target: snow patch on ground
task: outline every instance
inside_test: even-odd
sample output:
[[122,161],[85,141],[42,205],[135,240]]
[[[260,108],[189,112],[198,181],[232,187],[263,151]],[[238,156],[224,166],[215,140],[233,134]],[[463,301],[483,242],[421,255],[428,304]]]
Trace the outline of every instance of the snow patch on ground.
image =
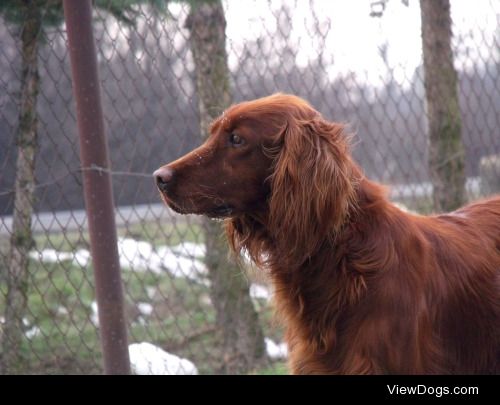
[[62,306],[61,306],[57,308],[56,312],[58,315],[62,315],[62,316],[70,314],[69,313],[69,312],[67,308]]
[[169,353],[151,343],[143,342],[129,345],[129,350],[132,372],[138,375],[197,375],[198,371],[196,367],[192,362],[188,360]]
[[[205,249],[204,245],[187,242],[172,247],[162,246],[155,249],[150,243],[143,241],[139,241],[129,238],[118,238],[118,249],[120,264],[123,269],[140,272],[151,271],[156,274],[160,274],[166,271],[174,277],[184,277],[208,285],[209,283],[206,277],[207,273],[207,269],[204,263],[196,257],[202,257],[205,253]],[[72,261],[74,265],[84,268],[88,266],[91,262],[91,255],[89,251],[85,249],[80,249],[74,252],[62,252],[51,249],[45,249],[41,251],[34,251],[30,252],[30,257],[35,260],[53,263],[65,261]]]
[[264,340],[265,340],[266,350],[268,357],[274,360],[278,360],[285,359],[288,355],[288,351],[286,343],[282,343],[278,344],[276,343],[271,339],[266,337]]
[[[155,249],[152,245],[147,242],[134,240],[129,238],[119,238],[118,245],[120,264],[124,269],[130,269],[141,272],[146,271],[151,271],[159,275],[165,271],[175,277],[185,277],[194,281],[206,283],[205,277],[207,273],[207,269],[203,262],[194,258],[197,255],[204,251],[199,245],[187,242],[171,248],[167,246],[162,246]],[[183,256],[184,253],[192,255],[189,257]]]
[[91,256],[89,251],[85,249],[80,249],[75,252],[74,253],[73,261],[73,265],[79,266],[83,268],[86,268],[91,262]]
[[146,289],[146,293],[149,299],[153,300],[158,290],[156,287],[147,286]]
[[167,270],[173,277],[185,277],[194,281],[201,281],[208,273],[206,266],[202,261],[196,259],[180,256],[173,252],[171,248],[165,246],[157,249],[157,254],[158,258],[156,263]]
[[139,302],[137,305],[137,307],[141,315],[148,316],[152,314],[153,312],[153,307],[151,304],[143,302]]
[[137,270],[147,270],[150,259],[153,254],[153,248],[151,244],[143,241],[139,241],[129,238],[118,238],[118,250],[120,262],[120,265],[125,268],[133,268]]
[[72,260],[74,256],[71,252],[61,252],[54,249],[45,249],[39,252],[37,251],[32,251],[29,255],[32,259],[44,262],[51,263],[56,263],[64,261]]
[[93,301],[91,305],[91,308],[92,312],[90,316],[90,319],[93,324],[97,327],[99,326],[98,309],[97,302],[95,301]]
[[25,336],[29,339],[31,339],[41,334],[41,330],[38,326],[34,326],[29,329],[30,330],[25,331]]
[[[29,329],[24,330],[24,335],[29,339],[31,339],[35,337],[40,335],[42,333],[40,328],[38,326],[34,325],[30,325],[30,323],[28,319],[23,317],[22,322],[25,328],[31,327]],[[5,317],[1,316],[3,317],[0,317],[0,325],[5,324]],[[1,328],[0,330],[0,337],[1,335]]]
[[262,299],[268,301],[270,300],[272,295],[270,291],[267,287],[257,284],[252,284],[250,287],[250,294],[251,298],[256,299]]
[[206,253],[206,246],[203,244],[198,244],[191,242],[184,242],[174,246],[170,249],[175,253],[188,257],[199,258],[203,258]]

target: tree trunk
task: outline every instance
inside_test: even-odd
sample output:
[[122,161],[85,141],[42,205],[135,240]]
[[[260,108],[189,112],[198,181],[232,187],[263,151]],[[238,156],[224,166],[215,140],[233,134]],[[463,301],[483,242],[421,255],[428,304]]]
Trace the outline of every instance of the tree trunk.
[[16,135],[18,149],[15,186],[15,194],[12,233],[10,243],[10,254],[7,272],[7,293],[2,342],[2,372],[6,374],[16,372],[20,362],[20,347],[23,336],[23,320],[27,303],[29,252],[33,244],[31,228],[31,218],[33,210],[34,200],[35,170],[35,157],[37,149],[37,118],[36,103],[39,90],[38,55],[38,45],[41,28],[41,14],[38,6],[29,5],[29,1],[23,3],[24,22],[22,26],[21,38],[22,44],[22,68],[18,130]]
[[451,46],[451,21],[449,0],[420,0],[424,66],[428,124],[429,132],[429,167],[433,190],[434,209],[438,211],[447,211],[455,209],[462,205],[465,199],[465,154],[461,136],[461,119],[457,88],[457,74],[453,65],[453,56]]
[[[217,314],[217,322],[222,334],[223,354],[223,365],[220,372],[232,374],[246,373],[252,369],[264,355],[264,340],[258,317],[250,298],[248,281],[237,265],[229,260],[228,246],[223,235],[223,230],[220,222],[213,221],[207,218],[204,222],[205,237],[207,249],[206,262],[211,283],[211,298]],[[218,0],[204,3],[200,2],[192,6],[186,24],[190,32],[190,44],[195,64],[196,84],[199,101],[200,124],[203,137],[208,136],[210,123],[230,105],[231,99],[225,42],[225,31],[226,23],[222,3]]]

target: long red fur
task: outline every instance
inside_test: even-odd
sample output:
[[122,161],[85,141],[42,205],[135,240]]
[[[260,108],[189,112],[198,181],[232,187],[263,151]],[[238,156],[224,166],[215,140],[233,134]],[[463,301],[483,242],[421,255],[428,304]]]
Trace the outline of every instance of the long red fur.
[[[414,374],[500,373],[500,196],[469,205],[450,214],[421,216],[403,212],[390,202],[383,187],[367,179],[350,155],[348,138],[342,125],[327,121],[305,101],[293,96],[280,94],[233,106],[213,125],[216,132],[222,119],[226,122],[245,116],[252,116],[255,136],[259,137],[263,128],[275,128],[272,142],[262,140],[270,176],[261,180],[269,186],[269,192],[257,211],[240,212],[225,220],[229,243],[236,252],[246,251],[255,262],[267,270],[274,286],[278,317],[285,324],[291,372],[298,374],[370,374],[391,373]],[[234,176],[243,176],[255,169],[243,166],[234,168]]]

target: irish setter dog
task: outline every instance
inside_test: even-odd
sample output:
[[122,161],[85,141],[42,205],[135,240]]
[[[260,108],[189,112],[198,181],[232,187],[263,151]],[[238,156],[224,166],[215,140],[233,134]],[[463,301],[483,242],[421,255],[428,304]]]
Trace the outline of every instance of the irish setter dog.
[[174,211],[224,218],[228,239],[235,252],[246,251],[255,263],[267,271],[274,285],[277,309],[285,324],[291,372],[298,374],[395,374],[500,374],[500,196],[469,205],[450,214],[422,216],[405,213],[389,202],[383,187],[367,179],[350,155],[347,136],[342,125],[327,121],[305,101],[292,95],[276,94],[232,106],[212,124],[210,136],[203,145],[177,160],[158,169],[154,174],[163,199]]

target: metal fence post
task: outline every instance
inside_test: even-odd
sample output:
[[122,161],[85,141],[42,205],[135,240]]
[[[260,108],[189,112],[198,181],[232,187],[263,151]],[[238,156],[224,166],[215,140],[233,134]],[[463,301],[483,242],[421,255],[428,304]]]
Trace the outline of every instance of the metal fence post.
[[72,73],[72,79],[76,103],[80,145],[80,158],[83,169],[84,192],[89,228],[94,271],[96,294],[105,374],[130,374],[130,365],[127,341],[122,284],[119,263],[113,199],[109,169],[109,159],[102,111],[95,44],[92,29],[92,9],[91,0],[74,1],[63,0]]

